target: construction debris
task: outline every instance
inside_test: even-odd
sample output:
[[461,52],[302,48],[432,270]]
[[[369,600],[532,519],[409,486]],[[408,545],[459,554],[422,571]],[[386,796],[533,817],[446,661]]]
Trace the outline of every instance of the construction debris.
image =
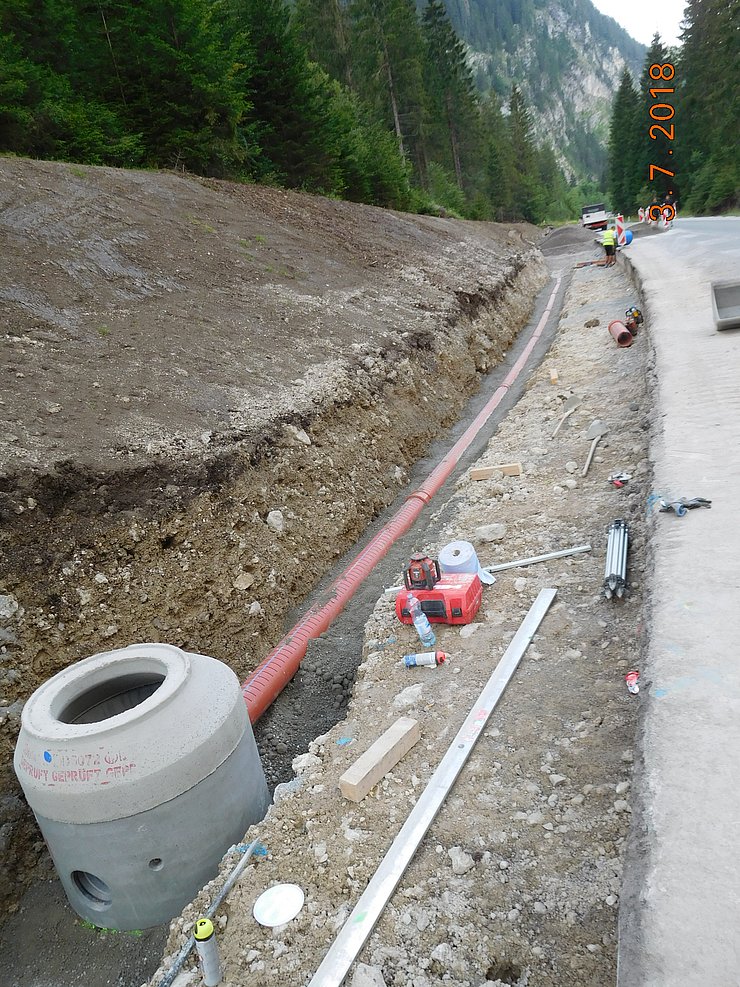
[[621,488],[632,479],[632,475],[623,471],[610,474],[608,478],[608,482],[617,488]]
[[630,347],[634,340],[633,335],[621,320],[613,320],[608,325],[609,332],[617,343],[619,347],[626,348]]
[[[253,915],[256,921],[263,926],[274,927],[281,926],[295,918],[302,909],[305,899],[304,891],[300,886],[292,883],[283,883],[272,886],[260,895],[255,902],[253,908]],[[210,987],[206,983],[205,987]]]
[[711,508],[711,500],[699,497],[690,499],[686,498],[682,498],[676,501],[668,502],[664,499],[660,499],[659,504],[659,512],[669,512],[673,511],[677,516],[682,517],[690,510],[702,507]]
[[634,695],[639,694],[640,689],[639,684],[639,670],[633,670],[625,675],[625,680],[627,688],[630,694]]
[[407,668],[418,667],[424,666],[427,667],[436,667],[446,662],[447,656],[445,652],[436,649],[436,651],[418,652],[404,655],[400,662]]
[[598,266],[603,267],[606,263],[604,259],[590,261],[580,262],[575,265],[575,269],[579,269],[590,266]]

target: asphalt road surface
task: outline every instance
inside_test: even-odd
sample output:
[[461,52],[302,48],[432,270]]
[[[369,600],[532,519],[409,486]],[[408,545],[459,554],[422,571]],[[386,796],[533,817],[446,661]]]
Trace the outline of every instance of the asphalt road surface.
[[711,509],[699,508],[679,517],[646,505],[655,526],[649,661],[642,671],[641,759],[634,791],[633,832],[620,913],[619,987],[698,987],[739,984],[740,870],[740,663],[737,656],[740,637],[740,530],[737,501],[740,481],[740,330],[716,331],[709,294],[711,281],[740,279],[740,218],[677,219],[672,230],[635,241],[624,255],[634,267],[642,284],[650,334],[655,350],[655,430],[651,445],[655,493],[668,499],[704,497],[712,501]]

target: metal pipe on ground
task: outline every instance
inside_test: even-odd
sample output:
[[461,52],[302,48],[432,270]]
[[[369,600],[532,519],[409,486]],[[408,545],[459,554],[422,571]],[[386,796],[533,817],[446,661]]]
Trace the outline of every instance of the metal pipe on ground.
[[483,567],[485,571],[492,573],[503,571],[513,568],[521,567],[574,555],[577,554],[591,551],[591,545],[589,544],[567,549],[556,551],[539,556],[515,560],[504,564],[487,566]]
[[423,509],[446,481],[463,455],[521,373],[541,336],[553,307],[563,278],[558,278],[542,315],[523,351],[501,384],[468,428],[418,489],[409,496],[405,504],[327,589],[323,595],[323,601],[314,605],[268,655],[241,686],[251,723],[256,722],[296,673],[306,652],[309,642],[325,631],[353,596],[365,579],[395,543],[412,525]]
[[619,320],[614,320],[608,324],[608,330],[619,346],[623,348],[630,347],[635,339],[629,329]]

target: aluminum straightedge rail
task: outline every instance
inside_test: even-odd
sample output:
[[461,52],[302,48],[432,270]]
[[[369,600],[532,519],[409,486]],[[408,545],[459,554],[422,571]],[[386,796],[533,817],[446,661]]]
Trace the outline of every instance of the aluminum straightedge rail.
[[556,589],[542,589],[539,594],[427,785],[307,987],[340,987],[396,888],[408,865],[468,758],[475,744],[557,593]]

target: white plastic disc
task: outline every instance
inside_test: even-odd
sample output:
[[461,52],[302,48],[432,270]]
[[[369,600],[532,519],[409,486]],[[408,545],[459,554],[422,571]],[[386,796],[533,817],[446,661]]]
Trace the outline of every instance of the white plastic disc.
[[253,914],[255,919],[264,926],[273,927],[285,924],[294,918],[300,911],[303,906],[305,897],[303,890],[296,884],[279,884],[262,893],[256,901],[253,907]]

